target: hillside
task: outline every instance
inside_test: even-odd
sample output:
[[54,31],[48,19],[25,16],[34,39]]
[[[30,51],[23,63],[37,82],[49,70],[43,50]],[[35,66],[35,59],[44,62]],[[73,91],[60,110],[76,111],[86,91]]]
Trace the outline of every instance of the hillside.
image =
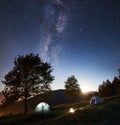
[[[119,125],[120,121],[120,96],[115,96],[117,97],[106,98],[104,103],[100,104],[91,107],[89,106],[85,106],[88,104],[88,100],[77,103],[68,104],[58,105],[60,106],[55,106],[51,109],[51,113],[46,115],[39,115],[29,114],[27,117],[20,115],[11,116],[3,117],[0,118],[0,125],[38,125],[59,125],[67,125],[65,124],[74,125]],[[74,114],[69,113],[69,108],[72,107],[76,110]]]
[[[65,90],[61,89],[60,90],[56,90],[51,92],[50,96],[48,98],[47,102],[51,107],[57,105],[64,104],[73,103],[74,101],[69,100],[65,95]],[[5,108],[4,105],[0,111],[0,115],[10,114],[14,114],[23,113],[24,111],[24,106],[23,101],[19,101],[19,102],[14,103],[6,106]],[[44,95],[38,95],[29,99],[28,100],[28,111],[30,112],[34,112],[34,107],[35,109],[36,105],[42,101],[42,96]],[[74,102],[79,102],[81,100],[81,96],[80,98],[79,98]]]

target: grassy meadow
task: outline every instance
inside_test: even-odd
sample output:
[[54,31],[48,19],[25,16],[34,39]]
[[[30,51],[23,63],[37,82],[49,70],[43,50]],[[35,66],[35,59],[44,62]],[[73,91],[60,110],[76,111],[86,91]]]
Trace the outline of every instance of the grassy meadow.
[[[73,125],[119,125],[120,123],[120,96],[115,96],[117,97],[112,97],[104,99],[105,101],[104,103],[95,105],[96,106],[89,106],[89,100],[85,100],[78,103],[66,104],[58,105],[51,108],[51,113],[45,115],[29,113],[27,114],[29,115],[25,116],[23,114],[19,114],[13,115],[15,114],[10,114],[7,116],[1,116],[0,119],[0,125],[68,125],[66,124]],[[76,111],[73,113],[69,113],[70,106],[71,107],[73,107]]]

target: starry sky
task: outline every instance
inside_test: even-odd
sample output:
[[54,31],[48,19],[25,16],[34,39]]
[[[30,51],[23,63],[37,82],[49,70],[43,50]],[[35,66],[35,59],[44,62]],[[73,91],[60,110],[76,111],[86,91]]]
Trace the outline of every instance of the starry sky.
[[[64,80],[65,82],[70,75],[75,75],[81,88],[84,92],[87,91],[97,90],[99,85],[100,84],[107,79],[113,80],[114,76],[118,76],[118,72],[117,69],[120,68],[120,1],[118,0],[0,0],[0,79],[4,81],[4,75],[12,69],[14,65],[14,59],[19,55],[24,55],[32,52],[39,55],[43,60],[49,62],[54,68],[53,75],[56,77],[52,85],[52,89],[60,89],[64,88]],[[4,87],[0,81],[0,92]]]

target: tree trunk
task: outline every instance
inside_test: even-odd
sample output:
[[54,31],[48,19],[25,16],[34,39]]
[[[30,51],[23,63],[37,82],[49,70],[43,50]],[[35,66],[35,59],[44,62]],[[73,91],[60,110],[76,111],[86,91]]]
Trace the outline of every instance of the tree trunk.
[[24,106],[24,115],[27,115],[27,95],[25,91],[25,95]]
[[27,115],[27,101],[28,93],[27,84],[25,84],[25,92],[23,93],[25,93],[24,106],[24,115]]

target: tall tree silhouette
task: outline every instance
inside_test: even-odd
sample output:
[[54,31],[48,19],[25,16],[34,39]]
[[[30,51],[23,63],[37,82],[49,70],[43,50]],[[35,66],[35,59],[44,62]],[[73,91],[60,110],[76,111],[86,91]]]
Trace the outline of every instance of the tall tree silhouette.
[[[53,70],[51,66],[51,65],[46,62],[44,63],[38,55],[39,54],[35,54],[31,53],[24,56],[18,56],[18,58],[15,58],[14,62],[14,66],[12,70],[5,75],[5,81],[1,81],[7,86],[5,87],[9,88],[8,90],[7,88],[7,93],[10,97],[11,90],[12,91],[14,92],[11,93],[16,93],[16,95],[19,91],[19,96],[22,96],[24,99],[24,113],[26,116],[27,112],[27,99],[30,95],[32,93],[45,93],[51,90],[50,84],[54,79],[54,78],[51,74],[51,73]],[[15,91],[12,90],[17,90]]]
[[99,95],[104,97],[105,95],[106,84],[103,80],[103,84],[99,85],[98,91],[99,89]]
[[104,97],[108,97],[113,95],[113,87],[111,82],[107,79],[105,83],[104,80],[102,85],[99,85],[98,91],[99,89],[99,95]]
[[108,80],[106,80],[106,87],[105,92],[105,96],[108,97],[113,95],[112,83]]
[[120,82],[119,78],[115,77],[114,78],[112,82],[113,87],[114,95],[120,94]]
[[80,91],[81,93],[80,89],[77,79],[76,80],[75,76],[71,75],[73,76],[69,77],[68,78],[65,82],[65,92],[68,97],[72,100],[75,100],[79,98],[80,96]]

